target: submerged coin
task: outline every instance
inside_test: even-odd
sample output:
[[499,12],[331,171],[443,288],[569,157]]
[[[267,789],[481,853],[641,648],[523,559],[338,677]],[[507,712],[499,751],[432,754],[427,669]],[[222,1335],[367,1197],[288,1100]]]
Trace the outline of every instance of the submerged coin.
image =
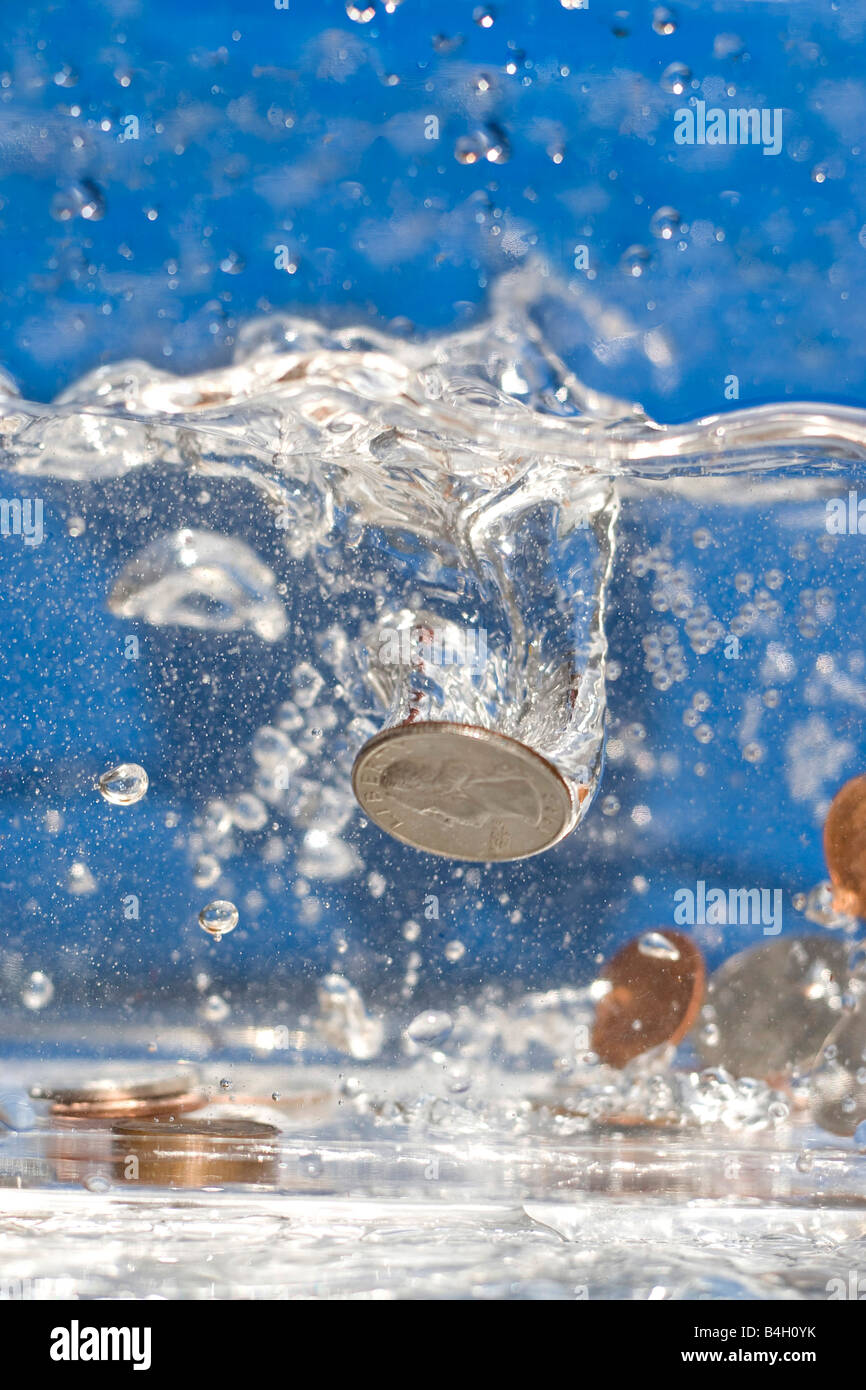
[[78,1084],[38,1085],[31,1087],[30,1094],[33,1099],[50,1101],[52,1115],[86,1119],[180,1112],[198,1108],[205,1103],[202,1092],[196,1087],[197,1077],[193,1071],[141,1078],[133,1075],[107,1075],[86,1080]]
[[192,1091],[166,1097],[139,1100],[131,1099],[73,1102],[52,1102],[51,1116],[85,1119],[104,1119],[182,1114],[202,1108],[207,1103],[202,1091]]
[[[652,934],[654,949],[647,949],[647,935],[626,945],[605,965],[600,978],[611,986],[597,1004],[591,1047],[603,1062],[620,1068],[640,1054],[663,1043],[679,1043],[697,1018],[704,992],[705,972],[702,952],[684,933],[663,929]],[[669,952],[661,951],[661,939],[668,943]]]
[[860,995],[857,1007],[843,1014],[824,1041],[815,1067],[811,1074],[809,1103],[812,1117],[818,1125],[834,1134],[852,1136],[866,1117],[866,1069],[863,1064],[866,1053],[866,996]]
[[279,1132],[275,1126],[245,1119],[164,1120],[153,1118],[121,1121],[112,1126],[115,1173],[119,1179],[152,1185],[187,1188],[230,1184],[271,1183],[276,1179],[278,1153],[276,1142]]
[[810,1065],[839,1016],[841,997],[848,975],[848,946],[823,936],[784,938],[733,955],[710,978],[704,1024],[695,1031],[695,1044],[705,1065],[724,1068],[736,1077],[750,1077],[778,1083],[794,1071]]
[[471,725],[432,721],[390,727],[369,741],[359,753],[353,769],[353,789],[366,815],[384,830],[402,842],[420,850],[457,859],[485,862],[518,859],[544,851],[570,832],[576,822],[575,800],[563,777],[543,756],[511,737]]
[[824,853],[834,890],[833,905],[838,912],[866,918],[866,774],[850,779],[833,798],[824,827]]

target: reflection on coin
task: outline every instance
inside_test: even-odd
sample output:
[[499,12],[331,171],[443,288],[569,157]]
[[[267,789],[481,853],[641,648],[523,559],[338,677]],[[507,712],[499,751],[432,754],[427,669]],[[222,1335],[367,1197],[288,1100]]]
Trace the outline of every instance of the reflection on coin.
[[273,1183],[276,1177],[278,1152],[276,1142],[278,1131],[275,1126],[244,1119],[214,1119],[177,1121],[154,1119],[122,1120],[113,1126],[115,1175],[120,1180],[160,1186],[187,1188],[242,1183]]
[[353,789],[366,815],[395,838],[420,850],[457,859],[486,862],[516,859],[539,853],[563,838],[576,824],[575,802],[565,780],[543,756],[513,738],[471,725],[434,721],[426,721],[389,728],[370,740],[359,753],[353,769]]
[[834,890],[833,905],[838,912],[866,918],[866,774],[849,780],[836,795],[830,807],[824,829],[824,852]]
[[723,1067],[736,1077],[751,1077],[777,1084],[794,1071],[810,1065],[839,1016],[841,994],[847,979],[848,946],[821,936],[784,938],[741,952],[728,959],[710,978],[703,1024],[695,1031],[695,1043],[705,1065]]
[[599,977],[611,987],[597,1004],[591,1047],[603,1062],[620,1068],[636,1056],[663,1043],[679,1043],[695,1021],[703,998],[705,974],[702,952],[689,937],[680,932],[664,929],[643,936],[627,944],[605,966]]

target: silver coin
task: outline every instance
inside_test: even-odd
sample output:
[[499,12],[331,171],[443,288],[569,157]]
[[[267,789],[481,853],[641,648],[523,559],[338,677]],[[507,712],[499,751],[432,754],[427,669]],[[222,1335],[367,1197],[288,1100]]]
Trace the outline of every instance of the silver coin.
[[848,978],[848,946],[825,937],[811,936],[781,939],[733,955],[712,975],[702,1015],[693,1035],[700,1056],[706,1065],[723,1067],[733,1075],[780,1082],[794,1071],[809,1068],[840,1015],[841,996]]
[[353,770],[353,789],[367,817],[397,839],[420,850],[450,858],[482,862],[518,859],[544,851],[570,832],[576,822],[575,801],[563,777],[543,756],[513,738],[480,727],[448,722],[427,721],[390,727],[369,741],[357,756]]

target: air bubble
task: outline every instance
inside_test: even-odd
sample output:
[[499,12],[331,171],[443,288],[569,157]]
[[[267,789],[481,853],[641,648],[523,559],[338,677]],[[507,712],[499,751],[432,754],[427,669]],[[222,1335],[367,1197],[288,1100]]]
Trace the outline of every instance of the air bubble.
[[40,971],[34,971],[28,977],[24,988],[21,994],[21,1001],[28,1010],[35,1011],[40,1010],[49,1004],[54,995],[54,986],[50,978],[44,973]]
[[98,789],[105,800],[111,804],[124,806],[137,803],[145,796],[149,785],[148,775],[144,768],[135,763],[122,763],[109,769],[98,778]]
[[214,994],[209,996],[201,1005],[199,1011],[200,1015],[206,1022],[215,1023],[224,1021],[229,1015],[231,1011],[228,1002],[220,995]]
[[201,910],[198,919],[200,927],[217,941],[235,929],[239,920],[238,908],[229,900],[215,900]]
[[448,1038],[453,1031],[454,1023],[452,1016],[445,1012],[432,1010],[423,1012],[415,1017],[408,1026],[406,1030],[407,1036],[416,1044],[426,1047],[437,1047]]
[[661,83],[663,89],[675,95],[682,95],[692,78],[692,71],[684,64],[677,61],[667,66],[662,74]]
[[680,959],[680,952],[674,943],[660,932],[648,932],[639,938],[638,949],[641,955],[655,959],[671,961],[676,961]]
[[667,37],[677,31],[678,23],[675,12],[669,8],[660,6],[655,9],[653,15],[652,26],[655,33]]
[[679,212],[674,207],[666,206],[658,209],[653,215],[650,222],[651,233],[656,237],[663,240],[672,240],[681,224],[681,218]]
[[641,245],[636,244],[627,248],[620,259],[620,267],[623,273],[633,278],[640,278],[651,264],[651,255],[647,248]]

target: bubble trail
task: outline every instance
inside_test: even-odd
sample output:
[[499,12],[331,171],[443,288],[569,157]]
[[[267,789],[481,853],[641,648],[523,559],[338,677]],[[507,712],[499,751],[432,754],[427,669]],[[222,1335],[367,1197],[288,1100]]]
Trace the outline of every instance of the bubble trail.
[[149,785],[148,775],[144,768],[137,764],[124,762],[110,768],[99,777],[97,785],[101,795],[109,804],[126,806],[137,803],[145,796]]

